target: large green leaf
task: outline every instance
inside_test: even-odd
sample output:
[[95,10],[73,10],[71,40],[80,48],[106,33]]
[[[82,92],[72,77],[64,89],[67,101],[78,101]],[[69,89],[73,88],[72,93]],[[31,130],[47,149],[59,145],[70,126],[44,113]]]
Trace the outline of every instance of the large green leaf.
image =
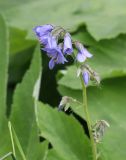
[[110,0],[112,1],[106,0],[94,0],[96,1],[90,0],[77,0],[79,1],[74,0],[71,8],[71,1],[65,0],[51,0],[53,1],[46,0],[42,0],[44,1],[38,0],[36,1],[30,0],[26,2],[22,1],[16,2],[18,1],[13,0],[11,4],[10,5],[5,1],[1,1],[0,4],[1,11],[3,11],[4,12],[9,23],[11,25],[19,28],[28,29],[31,31],[31,28],[36,25],[39,25],[47,23],[51,23],[61,25],[65,27],[65,28],[76,29],[79,24],[85,23],[87,27],[88,30],[95,39],[111,38],[116,36],[121,33],[126,33],[126,21],[125,17],[126,15],[125,11],[126,7],[126,1],[124,0]]
[[[96,120],[100,120],[102,119],[107,120],[110,125],[110,127],[107,131],[100,146],[102,148],[100,148],[103,160],[119,160],[117,159],[125,160],[126,154],[125,150],[126,142],[124,139],[126,131],[126,127],[125,123],[126,119],[126,110],[125,105],[126,101],[125,97],[126,93],[125,91],[126,87],[126,78],[120,78],[116,79],[112,79],[104,81],[102,88],[90,87],[89,86],[88,93],[88,100],[90,112],[94,124]],[[82,100],[81,91],[72,90],[72,89],[61,86],[59,88],[61,94],[64,95],[75,96],[73,97],[78,99],[78,97]],[[83,107],[76,112],[81,115],[81,113],[83,109]]]
[[65,114],[57,111],[48,106],[41,103],[38,103],[38,108],[37,108],[39,127],[40,127],[42,136],[44,137],[49,141],[50,141],[56,151],[61,157],[66,159],[69,160],[78,160],[76,159],[82,160],[86,160],[91,159],[91,150],[88,138],[84,134],[82,127],[79,124],[73,117],[66,116]]
[[8,53],[8,47],[9,49],[8,44],[9,44],[8,41],[8,30],[6,26],[5,22],[2,16],[0,14],[0,83],[1,81],[0,90],[0,109],[1,107],[0,114],[0,132],[2,128],[2,121],[4,116],[5,118],[6,108],[6,99],[7,93],[6,91],[7,87],[8,71],[8,59],[9,61],[8,56],[9,56]]
[[39,47],[37,47],[34,53],[30,68],[25,75],[21,83],[17,85],[14,96],[12,108],[11,121],[13,127],[21,145],[24,153],[26,157],[26,159],[32,160],[37,159],[35,160],[42,158],[42,150],[41,145],[39,142],[38,132],[35,115],[35,109],[33,96],[34,90],[35,89],[37,93],[36,94],[38,95],[40,85],[39,83],[39,87],[36,89],[35,85],[38,80],[39,77],[41,72],[41,57],[39,49]]
[[46,160],[63,160],[68,159],[66,157],[62,157],[62,156],[57,153],[59,152],[57,152],[53,149],[51,149],[50,151],[49,149]]
[[8,51],[9,47],[8,38],[8,29],[4,20],[2,16],[0,14],[0,138],[0,158],[6,154],[11,151],[10,142],[10,137],[8,128],[7,124],[6,115],[6,105],[7,91],[7,87],[8,69],[8,61],[9,55]]
[[9,28],[10,35],[9,36],[10,45],[9,56],[10,59],[9,64],[9,84],[13,84],[18,82],[21,81],[22,78],[26,70],[29,66],[32,56],[31,52],[32,54],[33,52],[35,47],[36,41],[26,39],[27,33],[25,30],[21,30],[14,28]]
[[26,39],[27,33],[27,31],[26,30],[22,30],[15,28],[10,27],[9,29],[10,35],[9,34],[10,48],[10,56],[14,56],[15,54],[26,50],[34,46],[35,46],[36,42],[37,41],[32,40],[28,40]]
[[[114,39],[108,40],[101,40],[100,42],[92,41],[94,42],[90,44],[91,46],[89,49],[90,52],[94,55],[93,58],[88,61],[88,64],[97,72],[98,72],[102,80],[103,79],[114,77],[118,77],[125,76],[126,74],[126,66],[125,68],[126,60],[126,35],[121,35]],[[76,74],[76,70],[77,70],[75,66],[70,66],[62,79],[60,79],[58,83],[67,87],[69,87],[75,89],[81,89],[81,86],[80,81],[77,77]],[[87,36],[88,37],[91,35]],[[83,42],[85,42],[84,40]]]

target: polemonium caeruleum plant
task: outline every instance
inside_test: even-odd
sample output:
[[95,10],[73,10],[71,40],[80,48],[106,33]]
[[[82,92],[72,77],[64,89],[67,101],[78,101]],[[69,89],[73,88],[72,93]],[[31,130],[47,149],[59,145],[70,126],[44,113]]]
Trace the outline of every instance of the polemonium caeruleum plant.
[[[101,120],[97,121],[94,125],[91,124],[91,120],[88,109],[87,100],[87,95],[86,91],[87,87],[89,84],[90,80],[94,82],[99,85],[100,83],[100,78],[98,74],[93,70],[91,68],[87,63],[89,59],[93,57],[93,55],[85,48],[83,44],[78,41],[72,41],[71,35],[63,28],[58,26],[54,26],[50,24],[48,24],[41,26],[37,26],[33,29],[41,45],[41,50],[45,51],[50,60],[49,63],[49,68],[52,70],[55,66],[55,65],[67,63],[68,62],[67,57],[69,55],[73,57],[76,65],[77,67],[77,77],[80,77],[81,85],[82,83],[83,97],[83,105],[85,113],[89,134],[90,139],[92,148],[92,155],[93,160],[97,160],[99,153],[98,155],[97,145],[101,140],[104,134],[105,128],[110,126],[109,125],[105,120]],[[59,111],[63,109],[64,108],[68,108],[70,104],[70,101],[74,101],[75,100],[70,97],[65,97],[67,96],[63,97],[59,105],[58,109]],[[74,53],[74,48],[76,52],[77,51],[78,52]]]

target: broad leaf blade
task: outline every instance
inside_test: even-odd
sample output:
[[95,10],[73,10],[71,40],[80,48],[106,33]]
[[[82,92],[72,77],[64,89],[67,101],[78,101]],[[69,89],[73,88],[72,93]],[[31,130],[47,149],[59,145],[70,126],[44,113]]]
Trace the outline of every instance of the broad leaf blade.
[[[125,94],[126,82],[125,84],[126,78],[119,78],[117,79],[113,79],[107,80],[102,84],[102,88],[90,87],[89,86],[88,93],[88,101],[91,117],[94,123],[98,120],[105,120],[110,124],[110,128],[106,131],[102,142],[99,146],[101,156],[102,160],[112,160],[110,159],[118,160],[121,156],[121,160],[125,160],[126,154],[125,149],[126,143],[124,139],[126,130],[126,124],[125,126],[126,116],[125,118],[126,113],[125,102],[126,104]],[[73,96],[78,99],[78,95],[80,95],[79,98],[82,99],[81,93],[81,89],[80,91],[70,89],[60,85],[59,89],[61,94],[64,95]],[[81,113],[83,109],[83,106],[77,113],[81,116],[80,112]]]
[[[36,82],[40,75],[41,71],[41,59],[39,47],[37,47],[34,53],[30,68],[25,75],[21,83],[17,85],[15,92],[14,97],[12,108],[11,121],[16,133],[22,148],[26,157],[26,159],[31,159],[29,160],[35,159],[39,159],[38,157],[42,156],[41,149],[41,145],[39,142],[38,132],[35,115],[35,109],[33,96],[34,88]],[[39,87],[37,91],[38,93],[39,91]]]
[[67,116],[63,113],[57,111],[48,106],[41,103],[38,103],[38,114],[39,128],[40,126],[42,136],[46,138],[49,142],[50,141],[56,151],[59,154],[64,158],[64,157],[68,160],[78,160],[76,159],[83,160],[87,160],[91,159],[91,152],[90,143],[88,139],[84,133],[82,128],[79,124],[73,117],[69,117]]
[[[121,77],[126,75],[126,66],[125,68],[126,60],[126,35],[121,35],[114,39],[108,40],[103,40],[99,42],[94,42],[94,44],[91,44],[91,45],[88,49],[93,55],[92,59],[88,60],[88,62],[87,62],[93,70],[95,70],[99,75],[102,81],[103,80],[109,78],[117,77]],[[76,66],[73,65],[68,68],[66,73],[64,74],[63,78],[60,79],[58,83],[67,87],[74,89],[81,89],[81,84],[79,78],[77,78],[77,71]]]
[[8,30],[5,22],[2,16],[0,14],[0,138],[1,136],[0,141],[0,157],[4,156],[5,155],[11,151],[11,145],[9,131],[7,123],[6,114],[6,105],[7,91],[7,87],[8,69],[8,61],[9,55],[8,50],[9,48],[8,43]]
[[50,160],[66,160],[67,158],[66,157],[62,157],[62,156],[57,153],[59,152],[57,152],[53,149],[52,149],[48,151],[47,158],[45,159]]
[[[69,29],[75,30],[81,24],[86,24],[88,30],[95,39],[99,40],[105,38],[111,38],[115,37],[121,33],[126,33],[126,21],[125,17],[126,15],[125,11],[126,7],[126,1],[124,0],[119,0],[121,1],[115,0],[94,0],[96,1],[88,0],[77,0],[79,1],[74,0],[71,8],[71,1],[65,0],[58,0],[60,1],[54,0],[50,1],[44,0],[43,1],[39,0],[36,1],[30,0],[24,3],[24,1],[18,2],[14,0],[13,0],[11,5],[9,7],[7,2],[5,2],[1,1],[0,5],[2,10],[5,14],[8,21],[11,26],[15,26],[19,28],[28,29],[31,33],[31,28],[35,26],[35,25],[39,25],[48,23],[52,23],[58,25],[64,26]],[[42,12],[47,14],[43,15]],[[32,17],[31,15],[32,12]]]
[[8,47],[9,49],[8,43],[9,45],[8,40],[8,30],[6,26],[5,22],[2,16],[0,14],[0,25],[1,23],[0,28],[0,81],[1,85],[0,86],[0,109],[1,107],[0,112],[0,132],[1,130],[2,121],[5,117],[6,111],[6,105],[7,87],[8,70],[8,62],[9,58]]

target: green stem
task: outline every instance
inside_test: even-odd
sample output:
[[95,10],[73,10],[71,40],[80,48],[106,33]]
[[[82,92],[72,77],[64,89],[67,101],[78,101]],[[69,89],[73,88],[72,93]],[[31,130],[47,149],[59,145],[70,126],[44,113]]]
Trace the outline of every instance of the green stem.
[[0,159],[1,160],[3,160],[9,157],[10,156],[12,156],[12,152],[10,152],[8,153],[1,158]]
[[16,157],[15,146],[14,145],[14,141],[12,133],[12,127],[10,122],[9,120],[8,124],[10,135],[12,145],[12,149],[14,157]]
[[97,151],[96,146],[92,132],[91,122],[90,117],[88,110],[87,99],[86,86],[85,87],[84,82],[82,76],[83,75],[80,75],[81,83],[82,83],[83,95],[83,100],[84,110],[85,114],[88,127],[89,133],[91,143],[93,158],[93,160],[97,160]]

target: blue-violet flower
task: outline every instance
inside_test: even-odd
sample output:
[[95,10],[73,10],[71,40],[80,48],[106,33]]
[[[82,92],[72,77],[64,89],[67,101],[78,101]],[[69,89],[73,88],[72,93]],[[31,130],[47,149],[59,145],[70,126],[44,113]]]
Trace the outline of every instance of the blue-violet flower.
[[89,82],[90,78],[89,72],[86,70],[82,73],[82,75],[84,82],[85,86],[87,86]]
[[65,64],[63,63],[67,62],[66,58],[64,57],[59,47],[57,47],[56,52],[57,53],[53,56],[52,57],[50,61],[49,62],[49,68],[52,69],[54,68],[55,64]]
[[64,54],[68,54],[68,55],[72,54],[73,50],[72,44],[71,37],[69,33],[66,33],[64,37],[64,49],[63,50]]
[[44,47],[46,48],[41,49],[47,52],[48,57],[52,58],[51,59],[49,62],[49,68],[52,69],[54,68],[55,64],[63,64],[68,61],[66,59],[63,55],[61,49],[61,45],[59,44],[58,46],[57,43],[56,38],[50,35],[48,38],[48,42],[46,46]]
[[46,45],[47,43],[48,37],[53,29],[54,27],[51,25],[47,24],[42,26],[37,26],[33,29],[36,34],[36,35],[38,38],[41,44]]
[[76,41],[76,45],[75,43],[77,50],[78,48],[78,53],[76,58],[79,62],[83,62],[87,59],[85,58],[91,58],[93,55],[90,53],[88,51],[81,43],[77,42]]

